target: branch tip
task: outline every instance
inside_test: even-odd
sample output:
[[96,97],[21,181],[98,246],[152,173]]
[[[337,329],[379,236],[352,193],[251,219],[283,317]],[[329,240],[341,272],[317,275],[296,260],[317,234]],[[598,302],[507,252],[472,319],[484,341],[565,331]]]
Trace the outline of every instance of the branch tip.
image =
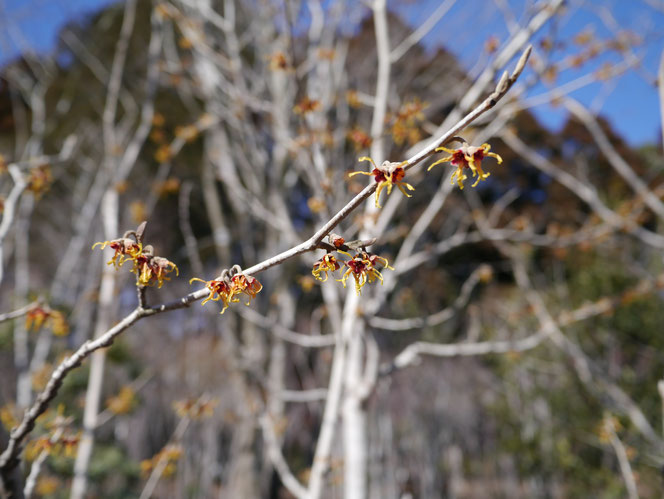
[[532,45],[529,45],[524,51],[519,60],[512,75],[514,79],[518,78],[521,73],[525,67],[526,64],[532,52]]

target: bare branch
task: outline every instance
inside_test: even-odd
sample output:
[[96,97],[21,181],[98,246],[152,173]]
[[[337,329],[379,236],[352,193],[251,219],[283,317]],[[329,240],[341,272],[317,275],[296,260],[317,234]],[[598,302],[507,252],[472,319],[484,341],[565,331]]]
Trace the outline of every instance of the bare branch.
[[34,301],[18,309],[13,311],[0,314],[0,323],[20,317],[27,314],[30,310],[39,304],[39,301]]
[[456,2],[456,0],[446,0],[445,2],[441,3],[437,9],[412,33],[397,46],[390,54],[390,60],[393,64],[396,62],[407,53],[409,49],[418,44],[437,24]]
[[290,470],[281,450],[280,446],[274,431],[272,423],[268,415],[264,414],[259,419],[267,447],[267,452],[274,467],[278,474],[281,481],[288,490],[292,494],[297,498],[304,498],[308,497],[307,490],[295,477]]
[[604,419],[603,424],[604,428],[609,432],[609,441],[615,452],[624,482],[627,489],[629,499],[638,499],[639,495],[638,494],[637,487],[634,476],[625,447],[616,432],[615,424],[612,417],[607,415]]
[[251,308],[245,307],[238,307],[237,312],[243,318],[261,327],[269,330],[273,332],[275,336],[281,339],[306,348],[317,348],[333,346],[336,342],[334,335],[326,335],[316,336],[308,335],[292,331],[271,319],[260,314]]
[[459,294],[456,298],[451,306],[445,308],[440,311],[426,317],[421,317],[406,319],[392,319],[372,316],[367,319],[369,324],[373,327],[386,330],[397,331],[409,330],[442,324],[452,318],[461,308],[467,304],[475,287],[480,281],[483,273],[491,270],[486,266],[481,266],[472,273],[462,286]]

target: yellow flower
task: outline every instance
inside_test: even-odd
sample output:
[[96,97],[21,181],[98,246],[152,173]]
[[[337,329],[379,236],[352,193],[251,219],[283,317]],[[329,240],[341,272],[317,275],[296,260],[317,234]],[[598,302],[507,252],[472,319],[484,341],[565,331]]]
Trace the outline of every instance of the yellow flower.
[[56,477],[52,476],[40,476],[38,479],[35,490],[38,495],[44,497],[53,497],[57,491],[62,485],[60,481]]
[[164,477],[172,476],[177,470],[177,461],[182,457],[182,449],[179,445],[173,444],[168,444],[158,453],[151,458],[140,462],[141,474],[145,477],[147,477],[162,459],[166,461],[166,465],[162,473]]
[[372,142],[371,137],[361,128],[356,126],[347,133],[347,138],[353,145],[356,151],[363,149],[367,149],[371,146]]
[[503,159],[497,154],[490,152],[491,145],[485,143],[478,147],[469,145],[465,142],[461,148],[453,150],[445,147],[436,148],[436,151],[443,151],[449,154],[449,155],[433,163],[427,170],[430,170],[439,163],[450,162],[457,167],[451,178],[453,184],[455,179],[460,189],[464,187],[463,182],[467,177],[463,170],[468,167],[472,172],[473,177],[478,177],[472,187],[475,187],[479,182],[489,177],[490,173],[483,171],[481,164],[484,158],[489,157],[494,157],[500,165]]
[[275,71],[288,71],[292,69],[285,54],[282,52],[274,52],[269,58],[269,66],[270,70]]
[[[238,295],[244,293],[250,298],[245,305],[250,305],[251,299],[255,298],[258,293],[262,290],[262,284],[257,279],[252,276],[248,276],[241,273],[238,273],[231,278],[231,288],[234,295]],[[239,301],[239,299],[235,299],[234,302]]]
[[177,401],[172,405],[177,415],[181,418],[187,418],[197,420],[213,416],[215,407],[218,405],[219,401],[216,399],[209,399],[202,397],[198,399],[188,399],[180,401]]
[[27,180],[26,190],[32,192],[38,200],[49,188],[53,182],[53,178],[50,165],[46,164],[30,169],[30,174]]
[[220,313],[223,314],[230,304],[239,302],[238,294],[245,294],[250,298],[246,305],[250,305],[250,301],[262,290],[262,284],[255,278],[239,272],[229,279],[227,270],[219,278],[207,281],[197,278],[191,278],[190,284],[196,281],[204,283],[209,292],[208,297],[200,304],[204,305],[209,301],[217,301],[221,300],[223,307]]
[[98,244],[102,250],[107,246],[108,246],[115,251],[114,256],[106,263],[109,265],[113,264],[117,269],[128,260],[133,260],[142,254],[142,245],[129,238],[122,238],[110,241],[98,242],[93,245],[92,248],[93,250]]
[[205,281],[199,278],[193,278],[188,282],[191,284],[195,281],[203,282],[209,291],[209,295],[200,305],[204,305],[209,301],[217,301],[221,300],[223,304],[223,308],[221,312],[222,315],[231,303],[232,294],[230,286],[225,280],[216,280]]
[[308,96],[304,96],[293,109],[294,113],[300,115],[305,115],[310,112],[314,112],[320,109],[321,105],[320,101],[314,99],[310,99]]
[[[145,223],[142,223],[136,231],[129,231],[121,238],[115,240],[95,243],[92,247],[94,249],[98,244],[103,250],[107,245],[116,251],[108,264],[114,264],[117,269],[130,259],[133,263],[132,272],[137,275],[137,284],[140,286],[151,286],[157,283],[160,289],[165,281],[170,280],[169,273],[175,271],[178,276],[179,271],[176,265],[172,262],[165,258],[154,255],[154,251],[152,246],[148,245],[143,248],[141,241]],[[129,239],[129,235],[133,235],[134,239]]]
[[62,312],[53,310],[50,316],[50,325],[52,332],[55,336],[66,336],[69,332],[69,326]]
[[[145,252],[134,259],[134,267],[132,270],[138,277],[137,281],[140,286],[153,286],[156,282],[161,289],[164,281],[168,281],[171,279],[166,275],[174,270],[178,276],[179,271],[176,265],[165,258],[158,256],[154,256],[149,252]],[[149,245],[146,250],[151,247]]]
[[387,259],[374,254],[363,251],[357,254],[350,260],[346,262],[347,269],[340,280],[346,288],[346,280],[352,275],[355,281],[355,286],[358,296],[361,292],[361,289],[367,282],[372,283],[377,279],[383,282],[383,278],[381,272],[375,267],[378,263],[382,264],[385,269],[395,270],[389,264]]
[[402,145],[407,139],[411,146],[421,139],[421,132],[419,127],[419,123],[424,121],[425,117],[422,111],[428,106],[428,103],[420,101],[418,97],[410,101],[405,102],[398,111],[391,119],[393,121],[392,126],[392,134],[394,142],[398,145]]
[[59,311],[51,309],[50,307],[44,307],[36,305],[27,312],[25,326],[28,331],[37,331],[45,324],[49,327],[55,336],[66,336],[69,332],[69,326],[63,313]]
[[12,402],[0,407],[0,422],[4,427],[8,431],[17,426],[18,426],[19,422],[20,411],[17,411],[16,406]]
[[408,183],[402,181],[405,175],[405,171],[403,167],[407,162],[399,163],[386,161],[378,168],[372,158],[368,157],[361,157],[358,161],[369,161],[375,168],[370,172],[366,172],[358,171],[350,173],[349,178],[359,174],[373,176],[378,184],[375,195],[375,201],[376,207],[380,208],[379,199],[381,191],[386,187],[388,195],[390,194],[393,186],[396,185],[406,197],[412,197],[406,190],[415,191],[414,187]]
[[113,414],[126,414],[130,412],[134,406],[136,401],[134,390],[128,386],[123,386],[120,390],[117,395],[110,397],[106,400],[106,406]]
[[[328,277],[328,272],[333,272],[339,269],[340,265],[333,254],[328,253],[320,259],[314,263],[312,271],[312,275],[318,280],[323,282],[327,281]],[[325,274],[325,278],[321,278],[321,274]]]

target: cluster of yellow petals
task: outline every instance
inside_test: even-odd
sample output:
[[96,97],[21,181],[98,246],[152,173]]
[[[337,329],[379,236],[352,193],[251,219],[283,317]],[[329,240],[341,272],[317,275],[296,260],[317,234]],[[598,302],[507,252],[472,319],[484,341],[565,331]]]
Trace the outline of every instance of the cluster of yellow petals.
[[474,187],[481,181],[489,177],[490,173],[482,171],[482,160],[487,157],[494,157],[500,165],[502,163],[502,159],[498,154],[490,152],[491,145],[485,143],[480,146],[471,146],[465,143],[459,148],[454,150],[444,147],[437,148],[436,151],[448,152],[447,156],[433,163],[427,170],[430,170],[439,163],[450,162],[457,167],[451,178],[452,183],[456,181],[460,189],[464,189],[463,181],[467,179],[464,169],[468,168],[471,170],[473,177],[477,177],[472,187]]
[[56,336],[66,336],[69,332],[69,326],[62,312],[38,305],[36,305],[29,310],[26,315],[25,327],[29,331],[38,331],[41,327],[45,325],[51,329],[52,333]]
[[30,461],[35,459],[44,452],[53,455],[72,457],[75,455],[78,444],[81,438],[81,432],[75,432],[70,429],[74,419],[64,415],[64,405],[60,404],[56,411],[49,410],[41,416],[38,422],[43,424],[43,428],[47,430],[47,434],[41,436],[33,440],[26,445],[25,454],[26,459]]
[[170,444],[166,446],[158,453],[150,459],[143,460],[140,464],[142,475],[145,477],[149,476],[153,469],[157,467],[158,463],[165,461],[165,465],[161,474],[165,477],[172,476],[177,470],[177,462],[182,456],[183,452],[181,446],[173,444]]
[[373,176],[378,185],[375,194],[375,201],[376,207],[380,208],[379,200],[381,191],[386,187],[388,195],[390,194],[394,185],[398,187],[405,196],[411,197],[407,190],[414,191],[415,189],[413,186],[403,181],[405,174],[405,169],[402,167],[407,164],[406,162],[400,163],[385,161],[379,168],[375,163],[373,159],[369,157],[360,157],[359,162],[366,161],[371,163],[374,168],[371,172],[355,171],[347,176],[352,177],[359,174],[364,175]]
[[107,409],[116,415],[130,413],[136,404],[136,395],[134,389],[129,386],[123,386],[119,391],[117,395],[109,397],[106,401],[106,405]]
[[222,274],[219,278],[208,281],[198,278],[191,278],[190,284],[196,281],[204,283],[209,292],[208,296],[202,303],[203,306],[209,301],[221,301],[223,305],[221,313],[222,315],[231,303],[236,303],[240,301],[239,296],[243,294],[249,298],[245,305],[250,305],[251,299],[255,298],[262,289],[262,284],[255,278],[242,273],[238,273],[229,278],[226,274]]
[[173,271],[179,276],[179,270],[174,263],[163,257],[153,255],[153,248],[149,245],[143,248],[142,244],[126,237],[110,241],[98,242],[93,245],[92,249],[99,245],[102,250],[108,246],[115,251],[114,256],[106,263],[109,265],[113,264],[117,269],[128,261],[132,261],[133,265],[131,270],[137,277],[137,284],[144,287],[156,285],[160,289],[164,282],[170,280],[169,274]]
[[[355,283],[356,292],[359,295],[363,286],[367,283],[371,283],[377,280],[383,281],[382,275],[376,266],[379,264],[386,268],[393,270],[386,258],[365,251],[361,251],[343,264],[346,269],[341,278],[336,280],[343,283],[345,288],[348,277],[353,276]],[[320,281],[325,282],[328,277],[328,272],[334,272],[342,267],[334,255],[328,253],[315,262],[312,271],[313,276]],[[344,251],[337,249],[340,252],[351,256]],[[320,276],[324,273],[324,278]]]
[[92,249],[98,246],[103,250],[108,246],[115,251],[111,259],[106,263],[109,265],[113,264],[117,269],[129,260],[135,260],[143,251],[142,245],[131,239],[127,238],[122,238],[114,240],[95,243],[92,247]]
[[51,455],[70,457],[74,457],[81,437],[79,433],[63,434],[56,436],[42,436],[32,441],[26,446],[25,453],[26,459],[31,461],[38,457],[42,452],[46,452]]
[[168,274],[174,270],[178,276],[179,271],[176,265],[165,258],[152,255],[148,253],[143,253],[134,259],[134,265],[131,271],[137,275],[137,283],[141,286],[150,286],[157,284],[158,289],[162,287],[164,281],[170,281]]
[[393,270],[386,258],[363,251],[354,256],[352,259],[346,262],[347,269],[340,280],[346,288],[346,281],[351,276],[354,278],[357,295],[361,294],[361,289],[367,282],[371,283],[378,279],[382,285],[383,281],[382,273],[375,267],[380,263],[385,268]]
[[[314,263],[312,271],[312,275],[318,280],[322,282],[327,281],[329,272],[333,272],[339,269],[340,265],[335,256],[329,253],[327,253],[320,259]],[[324,273],[324,278],[320,276]]]
[[219,401],[216,399],[211,399],[202,397],[197,399],[188,399],[180,401],[177,401],[172,405],[177,415],[181,418],[186,418],[194,420],[198,420],[210,417],[213,415],[215,407],[218,405]]

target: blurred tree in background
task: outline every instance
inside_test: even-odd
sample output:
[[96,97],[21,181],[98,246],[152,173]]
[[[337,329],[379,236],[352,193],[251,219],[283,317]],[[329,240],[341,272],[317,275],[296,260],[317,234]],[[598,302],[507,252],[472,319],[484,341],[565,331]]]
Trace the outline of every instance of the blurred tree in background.
[[[453,1],[441,2],[414,31],[396,13],[406,2],[176,0],[165,2],[128,0],[63,29],[53,57],[23,57],[5,66],[0,76],[0,298],[0,448],[5,494],[45,497],[656,497],[662,496],[664,368],[662,325],[664,185],[661,145],[632,149],[599,114],[569,95],[587,85],[609,86],[619,74],[642,71],[638,49],[652,33],[631,33],[606,23],[613,36],[600,37],[584,29],[568,40],[554,29],[567,8],[558,0],[535,3],[516,18],[504,14],[510,36],[503,40],[480,31],[485,46],[475,68],[443,49],[429,50],[420,42],[427,32],[448,22]],[[454,166],[422,164],[406,172],[412,198],[383,189],[378,209],[370,192],[332,229],[346,241],[378,239],[366,250],[390,261],[379,279],[355,293],[353,267],[343,266],[321,284],[311,272],[328,250],[342,265],[346,259],[332,237],[272,266],[264,261],[307,242],[375,178],[347,174],[371,169],[360,157],[399,162],[411,159],[491,95],[504,68],[510,71],[529,42],[535,43],[525,72],[504,99],[457,134],[474,146],[488,142],[504,161],[484,160],[490,179],[461,189],[449,179]],[[209,283],[235,265],[256,271],[262,287],[249,306],[195,303],[208,295],[194,277]],[[549,102],[568,112],[566,125],[557,134],[540,125],[530,108]],[[123,247],[125,266],[105,265],[116,248],[90,250],[95,241],[116,241],[136,226]],[[145,261],[165,271],[163,286],[154,273],[142,279]],[[154,253],[131,254],[131,245],[144,242]],[[67,366],[61,387],[51,385],[59,366]],[[560,80],[565,71],[576,71],[572,84]],[[96,338],[105,349],[85,350]],[[612,57],[613,65],[596,65],[602,57]],[[20,434],[22,420],[37,423]],[[337,281],[349,271],[348,286]]]

